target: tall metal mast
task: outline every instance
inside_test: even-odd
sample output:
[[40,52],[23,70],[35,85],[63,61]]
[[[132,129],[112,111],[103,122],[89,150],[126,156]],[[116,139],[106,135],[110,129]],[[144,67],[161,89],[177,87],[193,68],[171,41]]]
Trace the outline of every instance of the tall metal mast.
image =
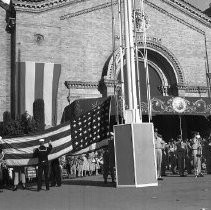
[[128,119],[127,118],[128,123],[140,123],[140,114],[138,110],[137,91],[137,78],[135,64],[135,57],[134,36],[134,24],[132,16],[133,16],[133,9],[134,5],[133,4],[133,0],[124,0],[124,7],[125,23],[124,21],[125,29],[125,41],[126,55],[127,73],[128,89],[129,105],[129,109],[127,110],[126,111]]
[[[123,37],[122,20],[122,5],[121,0],[118,0],[118,11],[119,27],[119,35],[120,51],[120,66],[121,82],[121,89],[122,105],[123,119],[125,119],[125,92],[124,87],[125,89],[124,84],[124,66],[123,49]],[[123,124],[123,121],[122,122]]]
[[150,87],[149,74],[147,52],[147,40],[146,31],[147,27],[146,22],[146,17],[144,9],[144,0],[141,0],[141,9],[142,25],[143,44],[144,58],[144,65],[146,73],[146,83],[147,95],[148,111],[148,121],[150,122],[152,119],[152,115],[151,98]]
[[134,25],[134,30],[135,44],[134,42],[135,47],[135,51],[136,67],[137,83],[137,88],[138,94],[137,92],[139,110],[140,120],[142,123],[142,117],[141,100],[141,93],[140,78],[139,63],[139,59],[138,44],[137,42],[138,38],[138,33],[137,29],[138,30],[137,26],[138,22],[137,21],[139,13],[138,15],[139,8],[138,10],[137,8],[137,4],[136,0],[133,0],[133,9]]
[[111,0],[111,4],[112,20],[112,49],[113,53],[112,51],[113,57],[113,64],[112,68],[114,76],[114,94],[116,111],[115,116],[116,120],[115,118],[117,124],[119,124],[119,108],[117,92],[117,81],[116,68],[115,51],[116,48],[115,43],[116,38],[115,33],[115,19],[114,15],[113,0]]

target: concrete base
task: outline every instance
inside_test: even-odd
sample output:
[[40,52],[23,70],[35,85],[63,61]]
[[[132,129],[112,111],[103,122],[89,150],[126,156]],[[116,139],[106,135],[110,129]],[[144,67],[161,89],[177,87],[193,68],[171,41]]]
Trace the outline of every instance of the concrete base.
[[137,123],[135,124],[130,124],[118,125],[114,126],[115,140],[115,149],[116,167],[116,171],[117,187],[137,187],[156,186],[158,185],[156,171],[155,153],[154,142],[154,131],[152,123]]

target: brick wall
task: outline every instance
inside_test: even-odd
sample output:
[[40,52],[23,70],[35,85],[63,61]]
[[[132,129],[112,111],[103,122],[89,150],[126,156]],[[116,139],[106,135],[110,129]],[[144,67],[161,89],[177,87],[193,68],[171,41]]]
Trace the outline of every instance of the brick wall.
[[[42,12],[41,13],[17,12],[17,48],[20,52],[19,60],[23,61],[30,60],[38,62],[50,62],[62,64],[62,71],[60,79],[58,97],[58,121],[59,123],[64,108],[68,103],[66,98],[68,94],[68,90],[64,85],[64,81],[79,81],[96,82],[100,80],[105,63],[112,52],[111,21],[111,7],[106,7],[98,10],[88,11],[87,9],[105,4],[106,0],[91,0],[75,4]],[[211,37],[211,29],[176,9],[166,4],[159,0],[148,0],[166,11],[170,14],[165,14],[148,5],[146,7],[146,12],[149,18],[150,23],[150,27],[148,31],[148,36],[161,38],[161,44],[167,48],[178,60],[182,68],[185,83],[191,86],[206,86],[206,78],[205,59],[206,55],[205,40],[205,36],[193,27],[203,30],[207,37]],[[88,89],[82,90],[71,89],[72,100],[76,97],[98,97],[102,94],[96,89]],[[43,34],[44,40],[41,44],[37,44],[35,40],[35,34]],[[211,64],[211,38],[207,38],[208,56]],[[172,15],[186,22],[182,23],[175,18],[171,17]],[[60,18],[65,15],[70,15],[65,19]],[[76,13],[83,11],[83,14]],[[117,17],[117,11],[114,16]],[[117,24],[116,31],[119,28]],[[191,95],[199,95],[196,93]]]
[[[162,44],[170,50],[175,56],[178,60],[182,68],[184,77],[184,82],[189,85],[200,86],[206,86],[206,79],[205,58],[206,54],[205,43],[204,35],[199,32],[195,29],[191,28],[191,25],[196,27],[200,26],[199,29],[203,29],[203,27],[195,21],[195,22],[189,17],[183,14],[179,11],[165,4],[161,4],[159,0],[152,0],[152,2],[160,7],[170,14],[165,14],[161,12],[154,8],[147,5],[146,12],[149,16],[151,26],[148,32],[149,36],[154,36],[162,39]],[[178,20],[168,15],[171,15],[179,18]],[[178,21],[182,19],[186,23],[184,23]]]

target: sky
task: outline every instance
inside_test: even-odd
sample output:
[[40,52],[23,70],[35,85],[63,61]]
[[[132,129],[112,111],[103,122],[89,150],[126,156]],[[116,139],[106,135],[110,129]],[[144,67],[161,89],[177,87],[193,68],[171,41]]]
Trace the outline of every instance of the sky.
[[211,0],[184,0],[187,2],[198,8],[203,11],[208,8],[210,3],[211,3]]

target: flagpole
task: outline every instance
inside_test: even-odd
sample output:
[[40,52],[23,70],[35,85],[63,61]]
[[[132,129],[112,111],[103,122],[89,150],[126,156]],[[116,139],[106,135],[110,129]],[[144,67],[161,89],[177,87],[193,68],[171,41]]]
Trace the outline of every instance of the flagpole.
[[127,110],[126,111],[126,123],[140,123],[140,116],[138,111],[137,102],[137,82],[136,75],[135,62],[134,41],[134,36],[132,14],[133,16],[132,5],[132,0],[124,0],[124,4],[125,22],[125,36],[126,56],[127,70],[128,90],[128,94],[129,106]]
[[[128,19],[129,37],[129,42],[130,56],[131,70],[130,68],[131,74],[132,92],[133,105],[133,109],[137,109],[137,98],[136,83],[135,66],[135,61],[134,44],[134,40],[133,35],[134,37],[133,30],[132,11],[132,2],[131,0],[127,0],[128,8]],[[135,119],[134,119],[135,121],[137,120]]]
[[146,22],[145,17],[144,4],[144,0],[142,0],[141,5],[141,15],[142,21],[143,37],[143,44],[144,54],[143,52],[144,56],[144,66],[146,73],[146,81],[147,95],[148,111],[148,121],[150,122],[152,119],[152,115],[151,98],[150,88],[149,73],[148,62],[147,49],[146,32]]
[[116,68],[115,51],[115,22],[114,13],[113,4],[113,0],[111,0],[111,4],[112,20],[112,42],[113,64],[112,68],[114,75],[114,94],[116,109],[115,119],[117,124],[119,124],[119,116],[118,105],[117,88],[116,89],[117,84],[115,83],[117,83]]
[[141,101],[141,93],[140,80],[139,63],[138,49],[137,38],[137,24],[136,26],[137,22],[136,23],[137,19],[137,8],[135,0],[133,0],[134,4],[133,2],[134,7],[133,10],[134,21],[134,25],[135,41],[135,50],[136,66],[137,82],[138,99],[139,105],[138,103],[139,107],[140,122],[142,122],[142,118]]
[[128,9],[127,0],[124,0],[124,18],[125,34],[125,48],[126,58],[127,74],[128,90],[127,89],[128,95],[128,108],[130,111],[133,107],[132,93],[131,78],[131,71],[130,54],[130,53],[129,35],[128,18]]
[[183,116],[179,115],[179,119],[180,127],[180,134],[183,139],[183,137],[182,124],[182,117]]
[[121,81],[121,85],[122,101],[122,109],[123,117],[122,122],[123,124],[123,119],[125,119],[125,92],[124,87],[125,89],[124,83],[125,85],[124,80],[124,65],[123,61],[124,63],[123,52],[123,42],[122,37],[123,39],[122,26],[122,10],[121,6],[122,8],[121,0],[118,0],[118,13],[119,23],[120,45],[120,67]]

